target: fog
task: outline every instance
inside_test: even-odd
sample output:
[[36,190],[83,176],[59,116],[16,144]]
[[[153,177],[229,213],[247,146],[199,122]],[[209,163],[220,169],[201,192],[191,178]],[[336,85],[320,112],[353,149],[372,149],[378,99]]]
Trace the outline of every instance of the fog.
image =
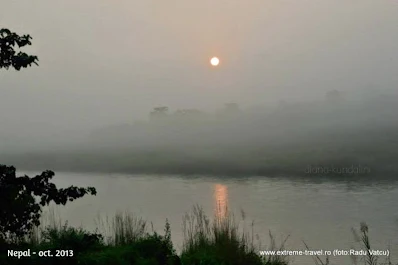
[[145,121],[108,126],[94,130],[89,134],[76,139],[56,140],[57,138],[19,145],[3,145],[4,154],[0,158],[5,162],[16,165],[21,168],[37,170],[47,168],[62,171],[119,172],[135,173],[180,174],[269,175],[276,174],[303,175],[307,167],[348,167],[352,166],[368,168],[367,175],[372,171],[373,175],[386,176],[396,173],[398,122],[398,96],[391,94],[357,101],[345,99],[340,91],[334,90],[326,94],[325,99],[311,102],[280,102],[278,106],[241,109],[237,103],[229,103],[215,112],[206,112],[195,109],[182,109],[171,111],[167,106],[154,108]]
[[[313,0],[291,1],[210,1],[125,1],[111,2],[102,0],[70,1],[2,1],[0,5],[0,25],[20,34],[31,34],[33,44],[27,51],[38,56],[40,66],[19,71],[0,71],[0,159],[22,167],[42,168],[47,167],[65,170],[168,171],[180,164],[183,172],[206,172],[205,168],[218,172],[239,171],[257,174],[277,169],[281,172],[292,163],[291,172],[313,163],[357,163],[385,169],[392,167],[395,158],[397,110],[398,58],[395,45],[398,41],[398,5],[393,1],[356,0],[318,1]],[[169,107],[165,115],[150,115],[153,107]],[[210,67],[208,59],[213,56],[219,57],[222,63],[217,67]],[[339,98],[325,98],[326,93],[338,89]],[[237,103],[239,108],[232,104],[225,109],[224,103]]]

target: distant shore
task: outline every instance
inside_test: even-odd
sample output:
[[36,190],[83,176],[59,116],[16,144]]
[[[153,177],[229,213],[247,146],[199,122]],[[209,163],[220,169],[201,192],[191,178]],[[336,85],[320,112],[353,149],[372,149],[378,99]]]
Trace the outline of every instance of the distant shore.
[[231,160],[227,161],[194,160],[188,161],[181,159],[167,162],[167,157],[158,159],[164,161],[147,161],[147,163],[133,159],[130,162],[124,161],[117,157],[113,159],[107,157],[95,156],[87,156],[79,159],[78,155],[74,156],[24,155],[19,156],[0,157],[0,161],[5,164],[16,166],[19,170],[36,171],[50,170],[58,172],[108,173],[133,174],[180,175],[202,175],[224,177],[293,177],[316,178],[320,177],[342,179],[375,179],[394,178],[398,177],[398,167],[391,161],[384,161],[384,164],[355,161],[354,163],[346,163],[333,161],[329,163],[325,162],[311,164],[298,161],[294,163],[290,161],[278,162],[263,164],[258,160],[236,162]]

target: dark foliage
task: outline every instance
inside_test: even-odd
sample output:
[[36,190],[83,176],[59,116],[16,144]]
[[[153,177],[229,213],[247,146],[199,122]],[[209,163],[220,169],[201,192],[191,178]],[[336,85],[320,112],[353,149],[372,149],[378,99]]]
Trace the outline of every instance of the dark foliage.
[[[54,175],[53,171],[45,171],[38,175],[32,178],[26,176],[16,177],[16,171],[14,167],[9,167],[4,165],[0,165],[0,237],[4,238],[8,236],[20,238],[29,233],[33,227],[40,225],[41,208],[51,202],[65,205],[67,201],[72,201],[87,194],[96,195],[96,191],[94,187],[82,188],[72,186],[65,189],[57,189],[56,185],[50,182]],[[39,201],[35,200],[39,197]]]
[[102,235],[97,233],[93,233],[86,231],[82,229],[78,229],[71,227],[69,227],[65,224],[60,230],[53,228],[48,228],[44,230],[42,234],[44,243],[41,244],[43,248],[56,250],[57,249],[66,249],[73,250],[76,254],[89,251],[96,250],[104,244]]
[[[47,228],[43,233],[43,241],[37,244],[32,244],[20,242],[17,244],[7,244],[2,250],[0,247],[0,265],[23,265],[27,264],[44,265],[144,265],[182,265],[170,240],[169,235],[163,236],[156,234],[148,234],[134,242],[127,244],[114,246],[104,244],[102,236],[80,229],[65,226],[60,229]],[[49,250],[53,253],[60,249],[66,249],[73,250],[73,255],[66,257],[41,258],[37,255],[19,259],[15,257],[6,257],[7,253],[6,249],[23,250],[30,249],[36,253],[41,250]]]
[[8,69],[11,67],[18,71],[22,68],[26,68],[34,64],[38,65],[37,60],[38,62],[38,56],[29,55],[21,51],[17,53],[16,47],[20,48],[31,44],[31,39],[30,35],[24,35],[20,36],[14,32],[12,32],[8,29],[0,29],[0,69],[3,68]]

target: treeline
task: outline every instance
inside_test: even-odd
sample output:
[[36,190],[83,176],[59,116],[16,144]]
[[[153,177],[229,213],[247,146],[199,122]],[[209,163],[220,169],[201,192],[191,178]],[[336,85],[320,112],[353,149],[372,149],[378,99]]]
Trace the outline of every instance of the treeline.
[[296,175],[305,174],[305,169],[309,166],[334,166],[345,167],[356,165],[371,168],[371,173],[379,176],[397,174],[396,158],[398,158],[398,142],[396,138],[398,134],[398,99],[393,96],[380,96],[365,100],[347,100],[337,91],[330,91],[324,99],[312,102],[292,103],[283,102],[272,108],[256,108],[242,110],[237,103],[226,104],[224,108],[212,113],[193,109],[185,109],[172,111],[167,107],[156,107],[150,113],[147,121],[109,127],[93,132],[85,141],[66,146],[62,149],[2,156],[3,161],[27,169],[51,168],[56,170],[143,173],[212,174],[223,175],[239,174],[252,175],[287,174]]

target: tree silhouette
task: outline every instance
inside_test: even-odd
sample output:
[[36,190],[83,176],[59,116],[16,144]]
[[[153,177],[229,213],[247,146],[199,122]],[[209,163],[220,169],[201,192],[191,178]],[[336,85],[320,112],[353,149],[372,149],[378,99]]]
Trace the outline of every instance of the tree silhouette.
[[182,116],[197,116],[202,114],[203,113],[199,110],[195,109],[180,109],[175,112],[175,115]]
[[151,113],[150,114],[150,118],[153,119],[161,119],[167,117],[168,115],[169,108],[167,106],[163,106],[161,107],[155,107]]
[[[56,185],[50,182],[54,175],[53,171],[45,171],[38,175],[32,178],[26,176],[16,177],[16,171],[15,167],[9,167],[4,165],[0,165],[0,238],[20,238],[29,233],[34,226],[40,225],[40,218],[43,206],[47,205],[51,202],[65,205],[67,201],[72,201],[87,194],[96,195],[96,191],[94,187],[82,188],[73,186],[63,189],[57,189]],[[35,200],[39,197],[39,201]]]
[[[38,226],[40,222],[42,207],[52,202],[65,205],[67,201],[72,201],[87,194],[96,195],[96,191],[94,187],[82,188],[73,186],[63,189],[57,189],[56,185],[50,182],[54,175],[53,171],[46,171],[32,178],[26,176],[16,177],[16,169],[11,166],[0,165],[0,239],[14,238],[18,239],[29,233],[34,226]],[[37,56],[28,55],[22,52],[16,53],[15,46],[20,48],[31,44],[29,35],[20,36],[7,29],[0,29],[0,69],[4,68],[7,70],[11,67],[18,71],[22,68],[26,68],[32,64],[37,64],[38,59]],[[40,198],[39,202],[35,199]]]
[[2,28],[4,29],[0,29],[0,69],[3,68],[8,69],[11,67],[18,71],[22,68],[26,68],[34,64],[38,65],[37,60],[38,62],[38,57],[33,55],[29,55],[25,53],[20,51],[17,54],[16,47],[21,48],[28,45],[31,45],[31,39],[30,35],[23,35],[21,36],[14,32],[12,32],[8,29]]

